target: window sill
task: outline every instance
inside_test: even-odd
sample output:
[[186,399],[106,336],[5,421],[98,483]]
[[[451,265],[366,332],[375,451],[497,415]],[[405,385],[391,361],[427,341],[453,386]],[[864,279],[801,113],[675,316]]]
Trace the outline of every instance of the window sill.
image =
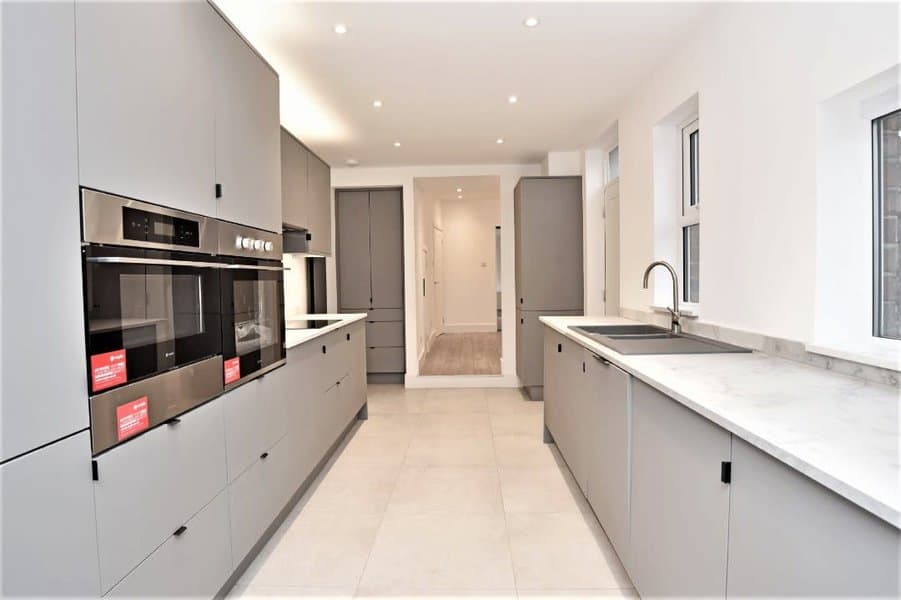
[[[695,319],[699,317],[700,310],[698,305],[680,305],[680,316],[684,318]],[[658,313],[670,314],[670,309],[668,306],[658,305],[651,305],[651,310]]]
[[825,344],[810,343],[805,345],[805,349],[811,353],[845,360],[895,371],[901,371],[901,341],[893,348],[890,340],[884,340],[888,343],[876,348],[859,348],[837,347]]

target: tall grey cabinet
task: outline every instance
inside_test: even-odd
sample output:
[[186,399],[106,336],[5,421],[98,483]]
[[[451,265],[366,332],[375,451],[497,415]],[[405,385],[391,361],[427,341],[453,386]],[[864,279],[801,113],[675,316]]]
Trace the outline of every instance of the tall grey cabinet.
[[308,248],[310,252],[328,255],[332,254],[331,237],[331,192],[330,167],[285,129],[281,128],[282,199],[282,217],[285,228],[300,228],[306,230],[308,237]]
[[520,179],[514,193],[515,278],[517,311],[516,320],[517,374],[522,385],[533,399],[541,399],[543,389],[543,331],[537,318],[542,315],[580,315],[583,311],[583,248],[582,181],[580,176],[564,177],[528,177]]
[[403,256],[403,214],[402,191],[398,189],[346,189],[336,191],[336,249],[339,313],[368,312],[366,327],[367,350],[366,355],[367,371],[371,379],[396,379],[405,372]]

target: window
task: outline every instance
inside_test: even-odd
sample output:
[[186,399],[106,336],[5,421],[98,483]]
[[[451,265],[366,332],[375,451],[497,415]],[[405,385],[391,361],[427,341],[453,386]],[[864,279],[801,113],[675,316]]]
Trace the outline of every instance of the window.
[[874,195],[874,336],[901,340],[901,258],[899,254],[901,230],[901,109],[873,120]]
[[607,183],[609,183],[619,178],[619,154],[618,145],[612,148],[608,153]]
[[696,118],[682,129],[682,207],[680,224],[681,228],[681,245],[683,289],[682,293],[684,302],[699,303],[699,254],[700,230],[699,160],[699,122]]

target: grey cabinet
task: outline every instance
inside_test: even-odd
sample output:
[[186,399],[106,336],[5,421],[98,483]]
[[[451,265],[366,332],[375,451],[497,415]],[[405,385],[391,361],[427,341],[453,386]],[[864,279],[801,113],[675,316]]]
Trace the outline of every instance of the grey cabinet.
[[581,177],[527,177],[520,180],[514,191],[515,272],[517,308],[524,310],[581,310],[583,306],[582,188]]
[[793,469],[741,440],[733,437],[731,499],[729,518],[728,585],[727,596],[739,597],[835,596],[839,597],[899,597],[899,552],[901,548],[901,532]]
[[221,399],[223,406],[225,426],[225,442],[229,481],[233,480],[251,465],[264,452],[278,441],[287,432],[285,403],[283,397],[284,392],[282,382],[284,378],[281,368],[248,382],[226,393]]
[[330,167],[307,148],[283,127],[281,131],[282,163],[282,200],[283,222],[288,227],[306,229],[309,236],[309,251],[329,255],[332,251],[331,213],[332,197]]
[[[79,226],[77,142],[76,138],[74,2],[11,2],[2,4],[2,87],[3,91],[2,180],[2,227],[0,251],[3,255],[2,306],[2,376],[0,380],[0,461],[4,461],[88,427],[88,404],[85,377],[85,356]],[[40,243],[35,243],[35,225],[40,226]]]
[[216,215],[214,131],[215,51],[221,19],[206,2],[134,3],[76,2],[75,9],[79,170],[81,185],[203,214]]
[[403,205],[401,191],[396,189],[374,190],[339,190],[336,194],[335,206],[339,312],[368,312],[368,326],[372,336],[368,338],[366,362],[369,373],[388,374],[405,373],[403,251]]
[[222,403],[218,398],[186,414],[169,424],[158,427],[97,457],[98,480],[94,482],[101,581],[103,592],[108,591],[203,506],[226,486],[226,461]]
[[[97,597],[100,593],[94,506],[90,474],[90,435],[86,431],[0,465],[0,539],[2,543],[2,563],[0,567],[0,595],[7,597],[51,597],[56,596]],[[4,18],[8,7],[3,6]]]
[[631,549],[625,563],[633,582],[641,596],[723,596],[726,591],[726,565],[729,510],[729,485],[721,481],[721,462],[729,462],[731,454],[731,434],[640,381],[632,379],[632,437],[630,533]]
[[279,77],[222,18],[216,18],[215,43],[210,47],[215,53],[215,181],[220,187],[216,216],[222,219],[280,233],[282,226],[281,148],[279,119]]
[[541,399],[544,371],[544,354],[543,343],[545,327],[538,319],[542,316],[573,316],[581,314],[581,310],[565,311],[527,311],[517,310],[516,317],[516,369],[521,385],[525,387],[533,399]]
[[203,507],[109,592],[106,597],[132,597],[136,596],[197,598],[202,597],[213,597],[225,583],[233,569],[229,531],[229,519],[227,495],[223,490],[210,503]]
[[[547,425],[561,454],[583,493],[587,491],[586,435],[585,422],[587,415],[587,396],[584,351],[580,345],[548,329],[546,335],[544,372],[551,382],[551,386],[543,388],[545,405],[552,416],[551,423]],[[544,329],[544,325],[538,324],[539,328]]]
[[585,429],[585,467],[587,474],[587,498],[611,542],[619,555],[625,558],[629,553],[629,510],[630,376],[619,368],[589,351],[585,350],[586,375],[583,381],[586,410],[585,418],[581,420]]

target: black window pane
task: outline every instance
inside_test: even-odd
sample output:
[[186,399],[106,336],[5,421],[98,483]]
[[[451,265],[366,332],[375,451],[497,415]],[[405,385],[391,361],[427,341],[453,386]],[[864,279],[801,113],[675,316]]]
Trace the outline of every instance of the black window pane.
[[699,302],[699,225],[692,225],[683,228],[683,301],[696,303]]

